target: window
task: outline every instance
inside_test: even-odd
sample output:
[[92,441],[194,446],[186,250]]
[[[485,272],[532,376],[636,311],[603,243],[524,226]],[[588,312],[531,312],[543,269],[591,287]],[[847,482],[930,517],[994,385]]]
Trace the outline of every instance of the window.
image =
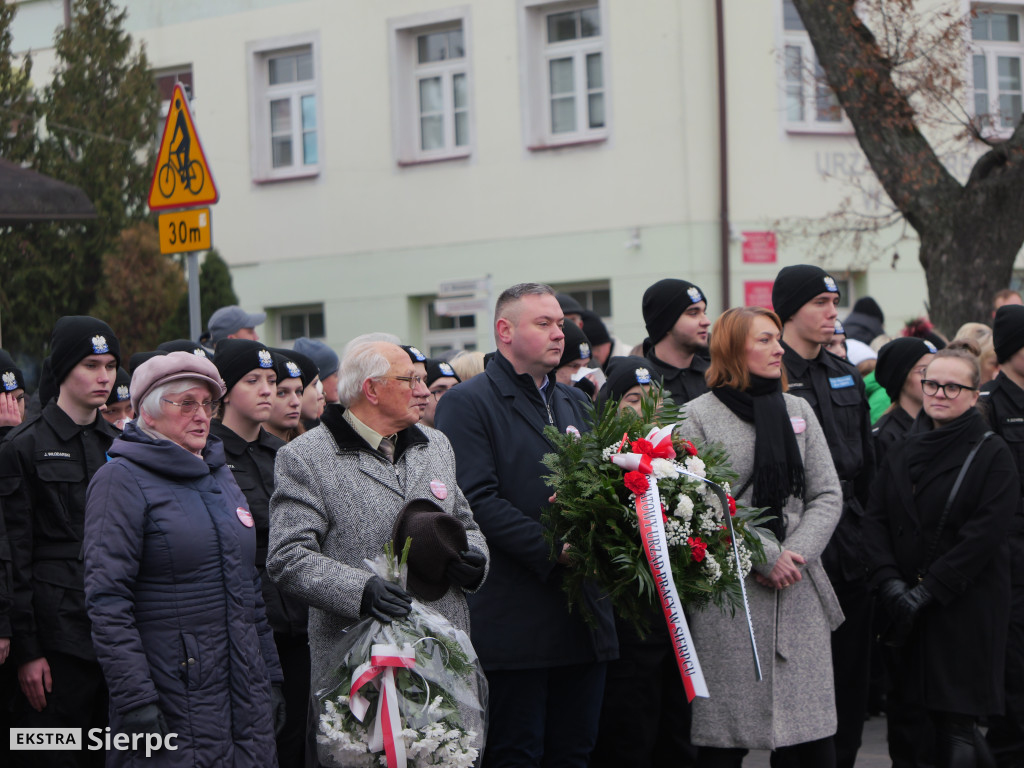
[[293,341],[301,337],[314,338],[325,338],[325,328],[324,313],[322,305],[311,307],[288,308],[278,310],[278,316],[279,338],[281,342]]
[[392,50],[394,119],[397,160],[402,165],[465,157],[472,152],[472,119],[468,40],[468,13],[464,8],[404,17],[390,22]]
[[250,70],[252,158],[254,178],[258,181],[310,176],[319,173],[321,145],[318,38],[307,42],[280,41],[281,47],[250,43]]
[[849,132],[851,128],[840,107],[836,95],[827,84],[824,71],[819,63],[808,35],[792,0],[782,0],[784,40],[782,63],[784,90],[784,113],[787,130],[814,132]]
[[[190,64],[185,66],[161,70],[154,73],[161,103],[160,108],[160,116],[162,120],[166,118],[170,109],[170,104],[175,84],[180,82],[191,103],[195,96],[192,70]],[[163,125],[158,128],[162,131]]]
[[428,350],[428,356],[435,357],[447,350],[454,349],[460,350],[473,351],[477,350],[476,318],[475,314],[448,317],[437,314],[434,300],[424,301],[424,308],[426,315],[426,326],[427,330],[424,338],[425,346]]
[[977,7],[971,21],[972,50],[971,63],[971,77],[973,88],[973,106],[974,116],[980,127],[1003,132],[1010,132],[1020,120],[1024,106],[1022,102],[1022,60],[1024,49],[1021,44],[1021,17],[1018,11]]
[[593,311],[603,318],[610,318],[612,314],[610,290],[608,281],[600,281],[593,283],[551,286],[558,292],[567,294],[577,301],[586,309]]
[[524,89],[529,134],[528,141],[532,149],[607,139],[610,115],[606,73],[605,20],[602,6],[594,3],[571,3],[545,4],[522,0],[524,4],[523,31],[526,60],[524,75],[527,79]]

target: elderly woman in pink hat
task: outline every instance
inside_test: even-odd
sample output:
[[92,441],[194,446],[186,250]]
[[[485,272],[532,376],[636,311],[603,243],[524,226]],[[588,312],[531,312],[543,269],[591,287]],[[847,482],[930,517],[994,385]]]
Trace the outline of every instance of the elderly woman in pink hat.
[[154,765],[276,766],[274,728],[283,723],[282,676],[254,564],[256,543],[252,516],[226,462],[221,440],[210,434],[211,413],[226,390],[217,369],[209,360],[184,352],[174,352],[147,360],[135,370],[131,385],[132,403],[138,416],[109,449],[110,461],[97,471],[88,489],[85,531],[85,585],[95,649],[110,690],[111,734],[149,734],[107,754],[107,766],[133,763],[144,749]]

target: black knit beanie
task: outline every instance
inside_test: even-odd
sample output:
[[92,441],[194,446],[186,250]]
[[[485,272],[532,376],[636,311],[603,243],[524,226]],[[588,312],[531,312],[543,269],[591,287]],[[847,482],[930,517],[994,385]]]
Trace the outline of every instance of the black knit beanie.
[[426,380],[426,385],[429,387],[436,381],[441,378],[454,378],[456,383],[460,383],[461,379],[449,363],[446,361],[435,358],[428,358],[425,363],[427,373]]
[[884,389],[892,402],[896,402],[908,376],[919,359],[927,354],[933,354],[938,350],[929,340],[913,337],[899,337],[888,342],[879,349],[874,378]]
[[101,320],[87,316],[64,316],[57,320],[52,332],[50,362],[51,372],[58,387],[79,362],[90,355],[111,354],[120,366],[120,353],[119,342],[110,326]]
[[272,357],[277,378],[278,385],[289,379],[298,379],[304,388],[306,385],[303,379],[303,375],[301,367],[295,362],[280,352],[275,350],[271,350]]
[[856,301],[852,309],[852,313],[858,313],[876,318],[884,325],[884,314],[881,308],[875,300],[871,297],[862,297]]
[[213,360],[213,356],[207,353],[201,344],[187,339],[178,339],[164,342],[157,346],[157,351],[168,353],[176,351],[183,351],[202,357]]
[[563,327],[564,337],[564,351],[557,367],[560,368],[581,359],[588,360],[592,355],[589,341],[583,330],[574,324],[568,322]]
[[16,365],[10,354],[3,350],[0,350],[0,387],[0,391],[5,392],[10,392],[20,388],[25,390],[25,381],[22,372]]
[[661,340],[672,328],[678,319],[688,307],[701,301],[706,301],[706,297],[699,287],[685,280],[668,278],[661,280],[652,285],[645,291],[642,301],[642,312],[649,340],[653,345]]
[[427,357],[416,347],[409,345],[400,345],[401,347],[406,353],[414,364],[419,363],[426,364]]
[[805,304],[823,292],[830,292],[840,294],[836,281],[820,267],[812,265],[794,265],[783,268],[777,275],[772,290],[772,302],[774,310],[784,324]]
[[269,349],[261,342],[244,339],[224,339],[218,343],[214,362],[221,376],[224,380],[227,392],[231,390],[235,384],[248,373],[256,369],[273,370],[274,366],[273,356]]
[[130,400],[130,375],[123,367],[119,367],[117,373],[114,385],[106,403],[107,406]]
[[[301,372],[301,377],[304,389],[319,376],[319,370],[316,364],[311,357],[290,349],[276,348],[270,348],[276,364],[279,357],[286,361],[290,361],[297,365]],[[283,377],[279,370],[278,375],[279,382]],[[292,377],[291,371],[288,371],[288,377]]]
[[602,344],[611,342],[611,338],[607,328],[598,314],[590,310],[585,310],[582,314],[583,324],[582,330],[592,346],[597,346]]
[[598,395],[598,406],[601,406],[610,399],[618,401],[633,387],[639,384],[654,384],[650,370],[651,362],[645,358],[634,356],[621,356],[610,359],[606,373],[607,378]]
[[1002,364],[1024,345],[1024,305],[1003,305],[996,312],[993,327],[993,341],[998,363]]

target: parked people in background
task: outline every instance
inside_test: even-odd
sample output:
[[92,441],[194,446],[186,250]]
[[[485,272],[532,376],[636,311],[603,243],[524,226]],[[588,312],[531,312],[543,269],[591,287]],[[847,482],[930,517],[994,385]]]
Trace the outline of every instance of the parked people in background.
[[851,312],[842,322],[848,339],[854,339],[869,345],[873,339],[880,335],[884,334],[884,314],[876,301],[869,296],[858,299],[855,303]]
[[898,662],[890,667],[890,683],[900,698],[926,710],[933,727],[936,765],[946,768],[970,768],[992,764],[977,726],[978,720],[1004,711],[1004,666],[1011,587],[1009,537],[1021,503],[1021,485],[1014,459],[1002,438],[992,434],[976,407],[980,375],[976,357],[965,349],[939,350],[928,363],[922,381],[923,409],[904,441],[889,449],[874,486],[863,525],[872,578],[889,625],[883,636]]
[[435,358],[427,358],[425,365],[427,374],[425,382],[430,393],[426,408],[421,419],[421,423],[431,427],[435,426],[434,422],[437,404],[448,389],[460,382],[460,378],[449,363]]
[[779,543],[765,543],[766,561],[745,578],[763,678],[759,683],[752,672],[746,620],[742,612],[701,611],[689,615],[696,646],[714,650],[701,659],[710,697],[694,699],[691,740],[700,747],[697,764],[701,768],[738,767],[749,749],[773,749],[772,765],[805,768],[832,768],[837,764],[833,739],[837,725],[830,636],[842,620],[842,613],[820,559],[840,517],[843,497],[825,436],[809,403],[785,393],[781,320],[769,310],[755,307],[728,309],[715,323],[708,376],[710,392],[689,403],[679,433],[699,444],[722,443],[738,476],[733,487],[737,500],[767,509],[769,527]]
[[[860,524],[874,471],[869,410],[864,383],[856,367],[822,351],[821,347],[833,334],[840,294],[835,278],[813,264],[783,267],[776,278],[772,293],[773,306],[784,324],[783,357],[791,394],[804,398],[811,405],[825,435],[843,491],[844,501],[842,517],[821,558],[841,605],[846,620],[832,636],[838,730],[835,738],[838,768],[853,768],[859,750],[868,695],[872,603],[866,578],[866,563]],[[849,320],[843,323],[850,340],[852,336]]]
[[323,386],[323,391],[327,404],[338,403],[337,389],[338,383],[339,358],[336,352],[322,341],[301,337],[293,343],[293,350],[308,357],[317,365],[320,381]]
[[606,665],[618,652],[610,607],[595,589],[586,598],[596,624],[588,625],[577,610],[570,613],[558,574],[567,561],[563,554],[553,558],[539,518],[550,496],[540,458],[552,448],[543,435],[544,427],[587,429],[584,393],[556,382],[553,373],[564,350],[563,314],[551,287],[528,282],[511,287],[498,297],[495,313],[496,353],[484,373],[449,390],[437,408],[437,426],[450,438],[457,460],[457,479],[490,546],[492,558],[490,576],[480,591],[470,596],[473,642],[489,681],[489,723],[484,765],[531,765],[586,766],[596,741]]
[[131,377],[123,367],[119,367],[111,392],[105,404],[101,409],[101,416],[118,429],[123,430],[125,423],[134,418],[130,395],[130,385]]
[[262,325],[266,319],[266,314],[262,312],[250,313],[235,305],[218,308],[210,317],[208,324],[210,335],[210,341],[215,351],[219,342],[229,339],[243,339],[258,341],[259,337],[255,330],[256,326]]
[[[90,619],[86,612],[82,554],[86,507],[86,490],[92,477],[107,462],[107,452],[119,432],[100,417],[99,408],[107,401],[121,359],[118,340],[106,322],[87,316],[65,316],[56,321],[51,337],[48,369],[58,395],[44,404],[41,413],[13,430],[0,448],[0,498],[12,555],[13,595],[11,648],[21,690],[14,724],[30,728],[103,728],[107,722],[107,684],[93,648]],[[20,753],[19,764],[46,766],[103,765],[103,752],[78,751]]]
[[590,344],[593,363],[594,367],[604,368],[611,355],[614,341],[600,316],[595,312],[585,309],[582,315],[582,329]]
[[[284,725],[282,674],[266,617],[255,560],[257,543],[249,504],[232,477],[219,439],[208,434],[214,405],[226,390],[212,362],[183,351],[146,360],[135,372],[133,402],[140,415],[110,447],[111,460],[98,470],[89,488],[85,529],[85,590],[95,649],[110,688],[110,716],[112,733],[176,734],[175,750],[159,750],[145,760],[147,765],[222,765],[277,766],[274,733]],[[135,765],[142,759],[131,751],[107,751],[106,766]]]

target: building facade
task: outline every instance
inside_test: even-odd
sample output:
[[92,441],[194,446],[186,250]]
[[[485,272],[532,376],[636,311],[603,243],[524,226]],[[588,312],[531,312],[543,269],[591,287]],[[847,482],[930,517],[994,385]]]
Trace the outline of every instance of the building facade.
[[[886,311],[889,332],[925,311],[926,287],[914,244],[870,239],[821,254],[821,241],[803,232],[804,224],[830,215],[845,199],[867,213],[886,203],[846,121],[816,77],[813,49],[789,1],[723,2],[724,80],[717,75],[716,3],[681,0],[464,0],[147,0],[125,0],[128,31],[145,46],[165,99],[176,81],[183,81],[221,200],[212,210],[214,244],[231,267],[236,292],[245,308],[269,313],[262,337],[285,345],[300,334],[321,337],[338,348],[357,333],[384,329],[434,352],[448,347],[493,349],[489,308],[448,318],[434,311],[443,282],[488,280],[475,305],[486,306],[505,287],[521,281],[543,281],[574,294],[603,315],[616,337],[630,345],[645,337],[639,303],[646,286],[668,275],[688,279],[705,288],[712,317],[730,305],[765,302],[775,273],[785,264],[816,260],[844,281],[844,307],[870,293]],[[1020,118],[1020,7],[989,2],[984,31],[976,24],[971,105]],[[32,50],[38,78],[53,65],[52,31],[64,21],[64,0],[20,1],[13,31],[16,51]],[[964,144],[948,157],[955,174],[964,179],[979,149]],[[722,148],[727,148],[727,230],[722,219]]]

